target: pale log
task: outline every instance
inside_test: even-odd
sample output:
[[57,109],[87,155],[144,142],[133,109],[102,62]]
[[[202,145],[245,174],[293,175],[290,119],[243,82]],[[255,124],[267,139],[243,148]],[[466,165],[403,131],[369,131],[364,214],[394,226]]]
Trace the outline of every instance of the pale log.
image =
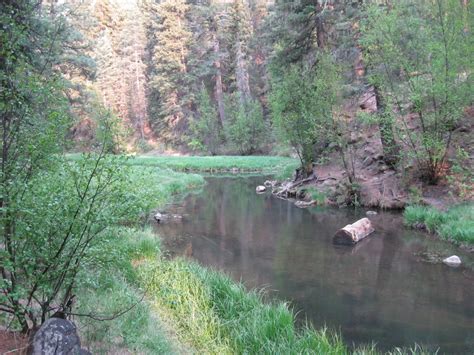
[[347,225],[343,228],[336,232],[333,238],[333,244],[353,245],[369,235],[374,231],[371,221],[367,218],[363,218],[352,224]]

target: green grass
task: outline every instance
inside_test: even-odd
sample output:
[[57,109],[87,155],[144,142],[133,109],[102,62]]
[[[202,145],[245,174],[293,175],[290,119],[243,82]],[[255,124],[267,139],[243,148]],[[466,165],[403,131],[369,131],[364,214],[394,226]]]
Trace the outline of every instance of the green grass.
[[[165,331],[166,325],[155,316],[147,302],[141,301],[144,293],[133,264],[145,258],[155,258],[159,253],[159,240],[151,230],[140,230],[123,226],[111,226],[103,235],[97,252],[104,256],[100,265],[91,265],[85,275],[81,275],[77,293],[79,314],[90,314],[100,318],[107,318],[133,306],[131,310],[123,315],[112,320],[101,321],[85,317],[78,317],[83,342],[87,344],[94,353],[114,353],[123,349],[136,353],[176,353],[176,345]],[[130,166],[127,169],[127,194],[141,201],[138,207],[143,211],[148,211],[169,201],[180,194],[203,185],[205,180],[200,175],[179,173],[166,169]]]
[[316,201],[318,206],[321,206],[326,204],[326,200],[327,198],[326,194],[318,190],[314,187],[312,186],[308,186],[310,187],[303,187],[303,189],[307,191],[305,192],[310,196],[312,200]]
[[[362,346],[355,349],[349,349],[338,334],[325,328],[316,330],[309,325],[297,328],[295,313],[289,308],[287,303],[274,301],[270,302],[264,300],[264,293],[254,290],[248,291],[241,283],[237,283],[221,272],[214,271],[187,260],[180,259],[168,260],[161,258],[152,258],[141,263],[139,269],[142,284],[147,288],[155,311],[173,322],[182,341],[191,345],[197,353],[202,352],[208,354],[345,354],[380,354],[374,345]],[[397,348],[385,354],[433,354],[416,345],[410,349]]]
[[247,291],[243,285],[235,282],[223,274],[201,267],[195,263],[183,260],[168,261],[160,259],[147,261],[139,269],[144,283],[152,296],[155,307],[171,317],[177,325],[184,340],[192,344],[196,350],[212,354],[241,354],[245,353],[256,354],[297,354],[306,353],[329,354],[346,354],[348,350],[338,336],[326,330],[315,331],[309,327],[299,330],[295,325],[295,315],[284,302],[265,303],[262,299],[262,294],[256,291]]
[[[275,156],[147,156],[144,155],[140,156],[130,156],[126,163],[127,165],[157,167],[167,169],[172,169],[178,171],[205,172],[225,172],[229,171],[248,172],[274,173],[290,169],[291,170],[298,166],[298,161],[292,158]],[[72,160],[77,159],[78,154],[71,154],[67,157]]]
[[439,211],[431,207],[419,206],[410,206],[406,208],[404,213],[405,223],[410,226],[420,223],[424,225],[429,232],[438,234],[441,238],[452,241],[456,243],[462,243],[470,245],[474,245],[474,204],[464,204],[452,207],[446,212]]

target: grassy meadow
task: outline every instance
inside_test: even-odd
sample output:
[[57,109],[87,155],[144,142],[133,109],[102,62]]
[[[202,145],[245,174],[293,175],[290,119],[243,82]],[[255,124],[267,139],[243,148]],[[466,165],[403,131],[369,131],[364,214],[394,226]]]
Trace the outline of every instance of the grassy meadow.
[[[155,156],[140,155],[136,156],[129,156],[124,161],[125,164],[133,166],[150,167],[155,167],[165,169],[171,169],[176,171],[197,172],[244,172],[275,173],[279,173],[282,171],[292,171],[299,166],[299,161],[295,159],[287,157],[271,156]],[[74,160],[78,158],[80,154],[69,154],[67,158]]]

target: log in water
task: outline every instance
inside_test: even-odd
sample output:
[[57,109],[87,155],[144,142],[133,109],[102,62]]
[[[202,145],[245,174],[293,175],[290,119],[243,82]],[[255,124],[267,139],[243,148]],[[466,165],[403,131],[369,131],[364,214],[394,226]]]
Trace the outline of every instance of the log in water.
[[349,245],[353,245],[369,235],[374,232],[374,229],[371,222],[368,218],[363,218],[352,224],[347,225],[343,228],[336,232],[333,238],[333,243],[336,244]]

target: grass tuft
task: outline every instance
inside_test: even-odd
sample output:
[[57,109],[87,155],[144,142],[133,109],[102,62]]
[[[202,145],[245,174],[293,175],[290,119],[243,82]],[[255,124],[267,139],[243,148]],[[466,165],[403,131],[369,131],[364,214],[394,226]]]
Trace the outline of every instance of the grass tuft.
[[474,204],[470,203],[451,207],[448,211],[444,212],[439,211],[431,207],[419,206],[408,206],[405,210],[404,214],[405,222],[408,226],[413,226],[417,224],[423,224],[429,232],[438,234],[441,238],[452,241],[456,243],[464,243],[470,245],[474,245]]

